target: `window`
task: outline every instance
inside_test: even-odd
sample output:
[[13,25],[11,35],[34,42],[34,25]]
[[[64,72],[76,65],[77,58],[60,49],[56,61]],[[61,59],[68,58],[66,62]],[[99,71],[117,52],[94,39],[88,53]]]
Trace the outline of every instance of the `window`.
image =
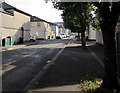
[[41,25],[40,23],[37,23],[37,24],[38,29]]

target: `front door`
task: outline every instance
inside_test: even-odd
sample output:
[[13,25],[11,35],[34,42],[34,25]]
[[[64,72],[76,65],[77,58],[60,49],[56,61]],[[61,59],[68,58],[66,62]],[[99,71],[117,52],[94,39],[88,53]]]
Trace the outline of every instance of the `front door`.
[[21,37],[24,38],[24,29],[25,28],[21,27]]

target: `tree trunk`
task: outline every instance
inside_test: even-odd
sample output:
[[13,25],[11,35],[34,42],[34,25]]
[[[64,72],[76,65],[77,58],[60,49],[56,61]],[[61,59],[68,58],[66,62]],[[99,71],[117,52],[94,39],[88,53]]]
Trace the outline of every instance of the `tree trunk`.
[[[113,10],[109,11],[109,4],[107,3],[102,3],[101,11],[102,15],[102,19],[103,19],[101,23],[101,27],[103,36],[104,46],[104,67],[105,73],[102,86],[100,87],[112,90],[117,89],[119,89],[118,81],[117,76],[117,68],[116,53],[116,49],[115,34],[115,29],[119,15],[120,14],[115,12],[116,10],[116,9],[115,6],[112,7],[115,8],[115,9],[111,9]],[[118,6],[117,7],[118,9]]]
[[115,38],[115,32],[109,29],[113,29],[112,28],[108,26],[107,22],[102,24],[103,25],[102,30],[103,35],[104,47],[104,65],[105,69],[104,69],[105,71],[105,75],[103,81],[103,87],[109,89],[114,89],[118,87],[117,72],[117,68],[116,57],[116,53]]
[[85,34],[85,30],[81,32],[81,38],[82,46],[85,47],[86,45]]
[[80,32],[78,30],[78,40],[80,40]]

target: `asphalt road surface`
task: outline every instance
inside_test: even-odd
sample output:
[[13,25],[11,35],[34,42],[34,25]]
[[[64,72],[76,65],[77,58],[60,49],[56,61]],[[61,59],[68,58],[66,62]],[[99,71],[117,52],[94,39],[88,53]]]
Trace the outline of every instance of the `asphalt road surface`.
[[39,44],[27,46],[23,48],[15,49],[16,50],[3,51],[2,56],[2,73],[2,90],[5,91],[22,91],[25,87],[37,74],[49,61],[50,60],[67,44],[68,44],[70,40],[44,40],[39,42],[37,43]]

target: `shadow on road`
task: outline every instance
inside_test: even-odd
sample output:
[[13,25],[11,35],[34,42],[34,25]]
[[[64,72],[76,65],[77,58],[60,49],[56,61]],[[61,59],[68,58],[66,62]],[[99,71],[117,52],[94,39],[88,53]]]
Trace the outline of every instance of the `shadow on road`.
[[[3,64],[2,62],[3,66],[3,71],[7,69],[7,70],[2,76],[2,88],[4,92],[3,93],[6,91],[9,92],[9,91],[13,91],[13,93],[16,93],[18,91],[22,91],[22,90],[34,77],[47,63],[47,61],[51,59],[60,49],[61,48],[55,48],[57,49],[51,48],[53,49],[49,48],[22,48],[20,49],[12,50],[3,52]],[[8,58],[6,57],[9,56]]]
[[[88,50],[87,48],[84,48],[80,46],[76,46],[72,47],[73,46],[70,46],[66,47],[62,54],[59,57],[56,61],[55,64],[50,67],[44,75],[30,90],[35,90],[35,91],[39,90],[44,91],[49,91],[49,89],[48,90],[44,88],[53,88],[51,91],[55,90],[54,89],[57,90],[56,86],[61,87],[62,87],[62,91],[71,91],[71,89],[64,89],[63,85],[64,86],[68,86],[80,84],[82,82],[86,80],[92,80],[98,78],[102,78],[103,76],[103,69],[101,65],[97,61],[94,57]],[[29,93],[33,93],[35,92],[31,92]],[[76,87],[78,87],[77,85]]]

